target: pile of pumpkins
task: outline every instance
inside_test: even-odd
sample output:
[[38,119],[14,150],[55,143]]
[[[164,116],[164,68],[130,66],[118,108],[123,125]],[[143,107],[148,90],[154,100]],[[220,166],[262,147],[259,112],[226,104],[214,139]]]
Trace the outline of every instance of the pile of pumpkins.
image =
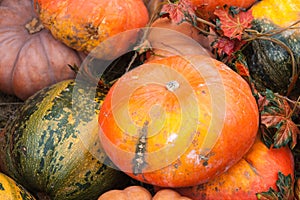
[[[116,0],[0,0],[0,91],[17,96],[25,102],[0,133],[0,199],[104,200],[109,199],[148,200],[179,199],[183,200],[218,199],[257,199],[259,193],[272,189],[277,190],[278,171],[295,182],[295,167],[293,154],[289,147],[269,148],[262,142],[259,131],[260,117],[257,102],[249,85],[243,78],[224,63],[211,56],[210,40],[189,23],[174,24],[168,17],[157,17],[152,21],[155,9],[168,1]],[[225,4],[251,9],[258,25],[285,26],[282,20],[277,21],[277,3],[288,10],[288,20],[294,22],[299,20],[300,1],[249,0],[241,1],[207,1],[191,0],[191,4],[195,6],[203,18],[208,19],[213,16],[214,9]],[[108,83],[86,71],[92,63],[102,72],[106,66],[133,47],[138,51],[146,47],[152,50],[144,60],[115,80]],[[285,60],[278,60],[266,43],[255,42],[253,48],[260,47],[259,52],[248,59],[249,65],[262,56],[269,64],[260,59],[262,65],[284,66]],[[294,51],[296,60],[300,58],[299,30],[291,34],[280,33],[279,37]],[[287,54],[277,49],[278,58]],[[148,40],[138,41],[146,35]],[[286,83],[279,92],[286,90]],[[130,61],[122,65],[130,66]]]

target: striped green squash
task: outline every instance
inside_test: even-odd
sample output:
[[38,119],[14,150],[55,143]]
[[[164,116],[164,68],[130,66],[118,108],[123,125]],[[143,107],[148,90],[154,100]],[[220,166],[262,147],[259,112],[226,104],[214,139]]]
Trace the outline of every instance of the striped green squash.
[[[252,41],[250,45],[246,48],[245,53],[247,56],[247,61],[251,75],[256,85],[257,89],[264,91],[266,87],[267,88],[279,93],[284,94],[286,93],[292,78],[292,62],[291,57],[287,50],[280,45],[274,42],[268,40],[260,39],[256,40]],[[285,32],[278,34],[272,36],[271,38],[275,39],[284,44],[288,48],[290,49],[293,54],[295,60],[296,68],[300,63],[300,33],[295,32],[288,34],[284,34],[292,31],[285,31]],[[267,33],[269,31],[278,29],[278,27],[273,24],[263,20],[253,20],[253,28],[261,32]]]
[[265,1],[260,1],[251,8],[254,19],[252,28],[262,34],[263,37],[259,37],[251,42],[249,46],[246,48],[245,53],[247,57],[247,61],[251,75],[258,90],[263,91],[267,88],[282,94],[286,94],[292,87],[297,78],[299,72],[300,60],[300,5],[299,0],[263,0]]
[[55,200],[67,200],[71,199],[90,200],[97,199],[98,196],[109,189],[124,188],[130,181],[129,177],[122,172],[112,167],[113,165],[102,149],[98,135],[97,117],[101,103],[107,90],[83,85],[73,80],[67,80],[44,89],[37,93],[27,100],[17,115],[6,127],[2,134],[0,142],[0,157],[1,169],[12,177],[34,194],[39,193],[45,194]]
[[14,181],[13,179],[2,173],[0,173],[0,199],[3,200],[35,200],[35,199],[25,188]]

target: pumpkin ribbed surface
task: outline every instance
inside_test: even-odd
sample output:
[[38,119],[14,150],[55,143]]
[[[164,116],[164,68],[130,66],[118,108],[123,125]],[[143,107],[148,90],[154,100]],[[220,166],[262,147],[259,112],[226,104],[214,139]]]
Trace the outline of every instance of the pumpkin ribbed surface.
[[[69,46],[79,51],[90,52],[102,42],[112,36],[128,30],[144,27],[148,21],[148,11],[142,0],[91,0],[87,1],[83,0],[34,0],[39,17],[47,29],[49,29],[54,36]],[[135,42],[135,38],[124,38],[123,42],[116,43],[124,48],[128,48],[127,40],[131,40]]]
[[[99,90],[97,93],[95,88],[83,87],[79,86],[72,80],[67,80],[44,89],[26,101],[24,105],[14,120],[10,122],[3,132],[1,143],[1,169],[27,188],[31,191],[38,192],[42,192],[54,199],[91,199],[95,198],[108,189],[112,189],[124,184],[129,180],[122,172],[108,167],[102,162],[111,163],[107,156],[103,151],[98,139],[97,113],[99,112],[99,106],[105,94]],[[95,94],[94,102],[85,98],[84,94]],[[75,106],[72,101],[72,96],[75,92],[79,96]]]
[[100,133],[100,139],[107,154],[118,167],[132,177],[146,183],[167,187],[182,187],[204,183],[222,173],[238,161],[249,149],[253,143],[258,130],[258,111],[256,102],[247,83],[237,74],[224,64],[207,56],[196,55],[192,56],[172,56],[148,62],[130,71],[124,75],[113,85],[105,99],[99,114]]
[[74,50],[54,38],[49,31],[44,28],[38,18],[34,10],[33,3],[31,0],[2,0],[0,3],[0,48],[0,90],[6,93],[15,95],[21,99],[24,100],[36,92],[45,87],[66,79],[75,78],[75,73],[67,65],[80,65],[85,55]]
[[[246,48],[245,53],[247,56],[247,62],[252,76],[258,90],[263,91],[267,88],[279,93],[283,94],[287,92],[289,85],[294,77],[297,73],[296,69],[299,65],[300,53],[300,40],[299,23],[292,28],[288,27],[300,19],[299,10],[300,1],[290,1],[292,0],[285,1],[265,0],[258,3],[252,7],[252,11],[254,19],[252,28],[263,34],[267,34],[267,40],[263,38],[259,38],[251,42],[251,44]],[[291,53],[292,53],[295,61],[295,65],[293,70]]]

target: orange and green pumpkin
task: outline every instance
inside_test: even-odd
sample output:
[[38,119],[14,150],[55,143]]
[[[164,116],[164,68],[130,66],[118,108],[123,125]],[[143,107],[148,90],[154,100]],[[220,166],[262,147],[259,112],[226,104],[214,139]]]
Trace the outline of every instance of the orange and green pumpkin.
[[73,80],[67,80],[58,83],[50,87],[45,88],[28,99],[17,113],[15,118],[7,124],[1,135],[0,146],[0,160],[1,170],[9,175],[29,190],[33,194],[43,194],[55,200],[80,199],[94,199],[104,192],[111,189],[118,188],[127,185],[129,180],[128,176],[114,167],[109,159],[104,152],[99,142],[97,118],[100,106],[105,95],[105,89],[85,86],[79,84]]
[[[148,11],[142,0],[91,0],[87,1],[83,0],[33,0],[36,6],[36,10],[45,27],[50,30],[54,37],[71,47],[71,48],[88,53],[95,49],[100,43],[115,35],[131,29],[137,29],[145,26],[148,21]],[[135,42],[135,34],[127,35],[121,40],[115,41],[117,43],[110,44],[104,49],[99,50],[102,55],[97,57],[105,58],[116,52],[120,52],[127,48]]]
[[4,174],[0,172],[0,199],[3,200],[35,200],[35,198],[22,186],[16,182],[11,178]]

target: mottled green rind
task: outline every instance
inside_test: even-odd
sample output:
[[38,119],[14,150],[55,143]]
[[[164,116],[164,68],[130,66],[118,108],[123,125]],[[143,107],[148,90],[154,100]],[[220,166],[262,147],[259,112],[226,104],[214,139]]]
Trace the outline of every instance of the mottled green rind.
[[[123,187],[128,183],[129,179],[124,173],[107,166],[106,164],[113,165],[102,149],[98,136],[98,125],[97,121],[100,104],[105,96],[103,91],[96,91],[96,89],[76,83],[72,80],[67,80],[56,84],[39,92],[27,100],[15,119],[9,123],[4,132],[5,137],[0,141],[2,158],[1,159],[1,168],[6,172],[31,191],[45,193],[55,200],[67,200],[71,199],[88,200],[96,199],[99,195],[108,190]],[[76,98],[72,98],[73,94],[77,94]]]
[[[292,74],[292,67],[290,54],[283,48],[279,45],[267,40],[260,39],[256,39],[245,49],[244,53],[247,57],[247,61],[251,75],[258,90],[263,91],[267,88],[273,90],[274,92],[285,93],[289,85]],[[270,37],[277,39],[282,42],[289,47],[292,51],[294,55],[296,62],[300,65],[300,31],[296,32],[295,30],[288,30]],[[271,22],[265,19],[257,19],[253,21],[252,28],[262,33],[266,33],[279,28]]]

